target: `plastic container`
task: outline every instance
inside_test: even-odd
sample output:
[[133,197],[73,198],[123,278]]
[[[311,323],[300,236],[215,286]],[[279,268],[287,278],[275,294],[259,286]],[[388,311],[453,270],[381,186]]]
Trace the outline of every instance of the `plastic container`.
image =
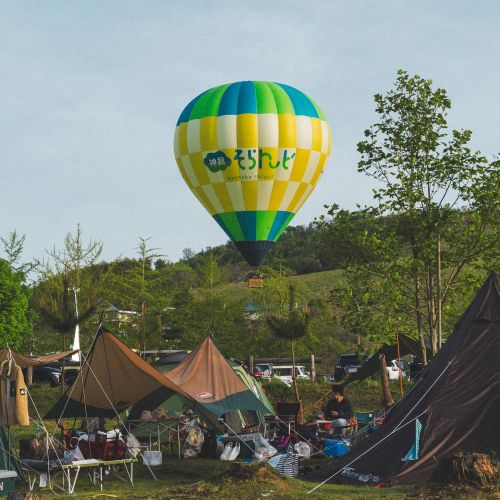
[[155,451],[145,451],[142,453],[143,463],[144,465],[153,466],[157,466],[162,465],[162,452],[157,450]]
[[337,457],[345,455],[349,450],[348,446],[344,440],[336,439],[325,439],[323,443],[324,443],[323,450],[324,454],[329,457]]
[[11,492],[14,488],[17,475],[16,471],[5,470],[0,470],[0,496],[8,496],[9,492]]

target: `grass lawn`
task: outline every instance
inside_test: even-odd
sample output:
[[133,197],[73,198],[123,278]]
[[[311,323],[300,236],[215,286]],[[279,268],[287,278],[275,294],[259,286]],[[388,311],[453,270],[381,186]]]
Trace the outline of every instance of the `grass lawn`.
[[[267,467],[256,469],[251,478],[241,479],[225,476],[224,473],[232,464],[212,459],[173,459],[167,458],[162,465],[153,469],[158,481],[154,480],[147,468],[140,464],[136,466],[134,487],[111,476],[105,478],[103,491],[91,484],[86,474],[81,474],[76,487],[76,497],[84,499],[99,498],[145,499],[181,498],[204,498],[245,499],[268,498],[297,499],[306,497],[307,492],[316,484],[294,479],[283,479]],[[404,498],[413,488],[405,487],[391,488],[383,491],[379,489],[333,485],[325,485],[309,497],[312,498],[373,499],[391,499]],[[56,498],[50,490],[43,490],[43,498]],[[64,497],[56,488],[57,498]],[[16,489],[25,491],[26,487],[21,486]]]

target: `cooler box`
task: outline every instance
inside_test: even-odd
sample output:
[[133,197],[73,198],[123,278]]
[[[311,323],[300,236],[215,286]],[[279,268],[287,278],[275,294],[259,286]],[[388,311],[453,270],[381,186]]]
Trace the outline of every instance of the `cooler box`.
[[8,496],[9,492],[11,492],[14,488],[17,475],[16,471],[5,470],[0,470],[0,496]]
[[342,456],[349,452],[349,448],[345,441],[340,439],[325,439],[323,443],[324,443],[323,450],[324,454],[329,457],[337,457]]
[[144,451],[142,454],[143,461],[144,465],[153,466],[163,465],[162,464],[162,452],[160,451]]

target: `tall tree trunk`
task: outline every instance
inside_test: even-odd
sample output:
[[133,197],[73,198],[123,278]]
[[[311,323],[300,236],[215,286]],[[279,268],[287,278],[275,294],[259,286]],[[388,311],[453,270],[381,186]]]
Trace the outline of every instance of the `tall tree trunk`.
[[385,407],[391,407],[395,405],[395,402],[390,389],[388,375],[386,365],[385,355],[381,355],[379,358],[381,382],[382,386],[383,400]]
[[434,293],[433,278],[432,267],[430,263],[428,266],[427,292],[428,298],[428,312],[429,334],[431,342],[431,351],[433,356],[435,356],[437,352],[437,345],[436,324],[435,320],[436,316],[435,300]]
[[425,337],[422,318],[420,299],[420,282],[418,274],[415,281],[415,303],[417,324],[419,339],[420,343],[421,355],[424,366],[427,364],[427,358]]

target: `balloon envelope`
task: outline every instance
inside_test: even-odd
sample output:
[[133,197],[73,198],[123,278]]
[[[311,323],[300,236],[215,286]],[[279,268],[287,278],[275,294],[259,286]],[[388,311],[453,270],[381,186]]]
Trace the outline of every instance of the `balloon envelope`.
[[303,93],[287,85],[269,82],[245,81],[220,86],[207,90],[188,104],[181,114],[177,123],[174,140],[175,157],[181,173],[189,188],[236,245],[250,265],[259,266],[283,231],[312,192],[322,172],[331,147],[330,131],[327,121],[317,105]]

